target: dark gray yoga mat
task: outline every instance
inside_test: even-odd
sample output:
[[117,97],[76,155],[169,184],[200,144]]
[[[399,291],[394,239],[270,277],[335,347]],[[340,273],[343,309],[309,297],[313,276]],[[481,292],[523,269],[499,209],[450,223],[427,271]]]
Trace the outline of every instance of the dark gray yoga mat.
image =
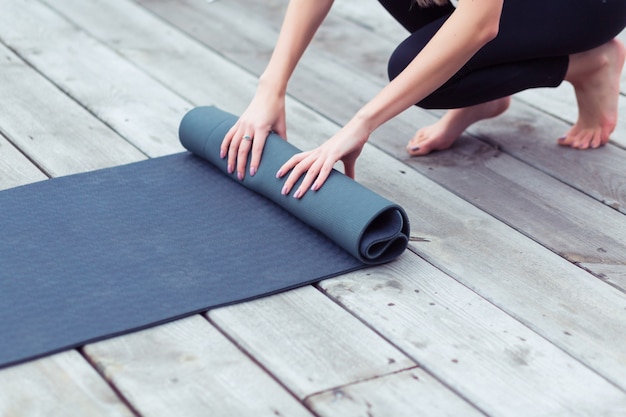
[[[151,326],[212,308],[285,290],[357,269],[367,265],[325,235],[261,194],[242,187],[219,168],[189,152],[123,166],[49,180],[0,192],[0,231],[0,367],[6,366],[91,342]],[[195,122],[202,132],[225,122],[221,110],[212,115],[205,113]],[[378,261],[386,262],[402,252],[402,235],[388,247],[395,250],[394,255],[386,255]],[[346,214],[315,212],[319,216],[335,216],[330,225],[352,228],[338,220]],[[201,110],[194,110],[181,124],[182,133],[191,126],[186,124]],[[307,211],[304,207],[309,203],[302,202],[295,210]],[[403,225],[401,234],[408,236],[408,225]],[[374,236],[387,228],[377,226]],[[334,197],[339,201],[346,191]]]
[[[243,185],[267,197],[306,223],[320,231],[361,261],[370,264],[380,264],[395,258],[407,248],[409,234],[409,224],[407,216],[401,207],[364,187],[337,171],[333,171],[324,186],[316,192],[308,192],[301,200],[280,194],[284,180],[277,180],[275,176],[280,167],[293,155],[301,151],[271,132],[265,145],[262,161],[255,176],[246,175]],[[179,134],[181,142],[184,146],[195,154],[207,160],[227,174],[227,161],[219,158],[219,148],[223,138],[236,121],[238,117],[214,107],[198,107],[189,112],[181,123]]]

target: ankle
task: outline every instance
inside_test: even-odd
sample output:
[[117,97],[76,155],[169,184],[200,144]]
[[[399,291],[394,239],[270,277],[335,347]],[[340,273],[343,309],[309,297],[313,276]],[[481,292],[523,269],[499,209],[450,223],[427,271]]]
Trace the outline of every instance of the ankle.
[[596,48],[569,56],[569,65],[564,79],[573,85],[578,86],[587,82],[593,75],[601,72],[614,65],[615,61],[623,61],[626,50],[621,42],[616,38]]

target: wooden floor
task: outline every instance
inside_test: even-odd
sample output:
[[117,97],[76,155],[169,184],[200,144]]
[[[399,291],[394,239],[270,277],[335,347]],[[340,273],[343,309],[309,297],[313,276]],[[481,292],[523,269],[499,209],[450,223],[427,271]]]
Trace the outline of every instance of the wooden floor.
[[[566,85],[556,90],[534,90],[517,95],[505,116],[477,124],[449,151],[418,159],[407,158],[403,147],[417,127],[431,123],[441,114],[412,108],[374,133],[357,166],[358,181],[405,207],[411,219],[413,238],[408,251],[392,264],[370,268],[279,295],[213,311],[147,330],[0,370],[0,416],[290,416],[626,416],[626,97],[621,97],[622,118],[609,146],[585,152],[557,147],[556,141],[577,116],[572,90]],[[185,112],[196,105],[214,104],[234,113],[241,113],[254,93],[256,80],[271,52],[287,0],[0,0],[0,189],[183,151],[177,140],[177,125]],[[325,140],[385,83],[386,59],[404,34],[375,1],[338,0],[292,80],[288,105],[288,139],[306,150]]]

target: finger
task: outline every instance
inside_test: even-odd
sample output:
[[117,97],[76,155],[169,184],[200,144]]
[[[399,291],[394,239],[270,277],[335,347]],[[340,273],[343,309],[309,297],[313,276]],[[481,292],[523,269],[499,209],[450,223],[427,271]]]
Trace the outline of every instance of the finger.
[[252,154],[249,171],[251,176],[254,176],[256,173],[260,164],[263,152],[264,147],[267,137],[269,133],[264,131],[255,131],[254,136],[252,143]]
[[[310,165],[303,180],[298,188],[294,193],[293,198],[299,199],[303,197],[312,185],[318,176],[321,168],[322,163],[318,161]],[[294,180],[296,181],[301,175]]]
[[243,137],[245,133],[242,129],[238,129],[233,135],[232,139],[230,143],[228,151],[228,155],[227,170],[230,175],[235,171],[236,163],[241,142],[243,141]]
[[333,169],[334,164],[330,161],[326,161],[323,165],[314,183],[312,184],[311,189],[313,191],[318,191],[323,185],[326,181],[330,175]]
[[[293,157],[289,160],[300,161],[301,162],[295,162],[291,168],[289,168],[291,171],[285,182],[281,192],[283,195],[287,195],[300,178],[310,167],[313,162],[307,160],[307,156],[303,154],[298,154]],[[284,165],[289,165],[289,162]]]
[[238,179],[242,181],[245,176],[245,171],[248,160],[248,156],[252,147],[252,143],[253,139],[252,134],[244,134],[239,144],[239,147],[237,151],[237,165],[236,170]]
[[221,144],[220,149],[220,158],[225,158],[229,149],[231,143],[234,135],[236,132],[238,128],[237,124],[234,124],[229,130],[226,134]]
[[285,175],[297,165],[304,159],[305,159],[309,152],[303,152],[297,154],[293,156],[282,165],[277,172],[276,175],[277,178],[281,178]]

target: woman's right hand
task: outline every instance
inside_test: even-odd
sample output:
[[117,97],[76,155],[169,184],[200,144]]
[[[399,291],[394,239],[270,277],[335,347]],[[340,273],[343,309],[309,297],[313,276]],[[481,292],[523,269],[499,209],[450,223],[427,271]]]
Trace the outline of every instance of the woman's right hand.
[[286,140],[285,95],[260,86],[248,107],[224,137],[220,149],[220,158],[228,158],[227,169],[230,174],[236,170],[238,179],[242,181],[245,176],[246,165],[250,151],[252,152],[249,170],[249,175],[254,176],[260,164],[264,146],[268,135],[273,131]]

